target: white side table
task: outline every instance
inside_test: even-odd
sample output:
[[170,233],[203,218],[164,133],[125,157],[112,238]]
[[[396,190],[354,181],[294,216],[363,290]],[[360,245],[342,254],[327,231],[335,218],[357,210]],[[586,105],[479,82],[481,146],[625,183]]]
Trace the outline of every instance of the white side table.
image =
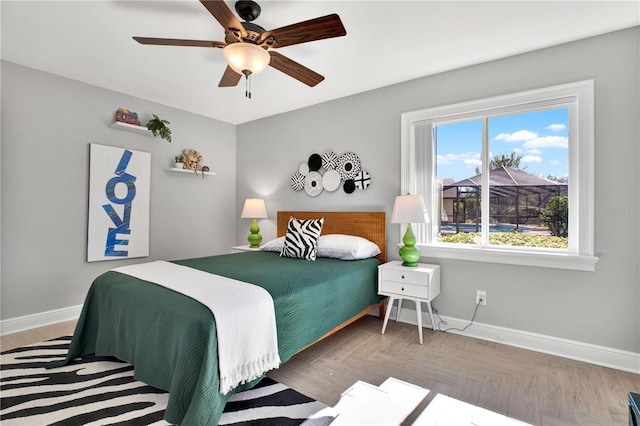
[[421,302],[426,303],[430,316],[432,327],[435,331],[435,323],[431,305],[431,301],[440,293],[440,265],[420,264],[416,267],[403,267],[401,261],[392,261],[378,266],[378,293],[389,297],[386,313],[382,329],[382,335],[385,331],[393,304],[398,299],[398,306],[396,314],[396,321],[398,321],[403,299],[414,300],[416,307],[418,330],[420,344],[423,344]]
[[248,245],[245,245],[241,246],[235,246],[231,248],[231,253],[236,253],[252,251],[258,251],[262,250],[258,247],[256,248],[252,248]]

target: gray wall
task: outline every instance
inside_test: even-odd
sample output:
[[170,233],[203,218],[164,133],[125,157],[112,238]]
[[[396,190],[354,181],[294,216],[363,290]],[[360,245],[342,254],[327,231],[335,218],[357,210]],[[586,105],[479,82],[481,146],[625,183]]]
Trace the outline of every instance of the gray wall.
[[[626,30],[424,78],[241,125],[237,129],[238,164],[236,209],[238,215],[245,197],[265,197],[270,218],[260,221],[265,240],[275,237],[275,211],[283,209],[319,210],[384,210],[390,215],[394,198],[400,192],[400,113],[588,79],[595,78],[595,163],[596,177],[595,200],[595,248],[600,259],[596,273],[423,258],[442,265],[442,293],[434,302],[442,315],[469,320],[473,311],[476,289],[487,290],[488,304],[478,312],[478,322],[640,353],[640,236],[639,163],[640,28]],[[289,178],[310,154],[327,150],[356,152],[373,177],[370,189],[349,195],[341,191],[322,194],[314,198],[290,189]],[[388,251],[397,258],[397,244],[400,239],[398,224],[388,226]],[[242,242],[248,233],[249,222],[239,221],[236,238]],[[426,53],[425,60],[437,60]]]
[[[81,304],[94,277],[107,269],[141,261],[194,257],[225,253],[235,244],[236,215],[234,210],[236,189],[236,129],[233,125],[2,61],[2,123],[1,140],[2,242],[1,319],[7,319]],[[89,142],[150,152],[152,157],[150,208],[150,256],[146,258],[86,263],[89,150]],[[154,113],[171,121],[174,142],[110,129],[118,106],[138,112],[144,124]],[[203,154],[204,161],[217,175],[199,179],[192,175],[166,172],[174,158],[183,148],[193,148]]]

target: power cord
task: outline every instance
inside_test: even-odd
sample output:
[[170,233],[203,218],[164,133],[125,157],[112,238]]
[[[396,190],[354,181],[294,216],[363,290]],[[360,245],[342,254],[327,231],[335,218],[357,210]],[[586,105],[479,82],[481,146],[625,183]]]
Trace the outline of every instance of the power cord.
[[437,327],[438,331],[447,332],[451,330],[455,330],[458,331],[463,332],[472,325],[475,319],[478,309],[480,305],[480,300],[476,304],[471,321],[468,325],[461,329],[453,327],[444,329],[441,328],[441,324],[445,326],[447,325],[447,322],[441,318],[439,314],[437,309],[432,305],[432,309],[435,315],[438,317],[439,321]]

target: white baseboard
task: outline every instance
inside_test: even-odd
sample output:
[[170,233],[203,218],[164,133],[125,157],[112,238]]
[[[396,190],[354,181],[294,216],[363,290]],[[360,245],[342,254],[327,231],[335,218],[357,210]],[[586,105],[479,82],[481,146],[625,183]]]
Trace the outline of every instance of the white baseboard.
[[[454,329],[462,330],[468,325],[469,321],[449,317],[441,316],[448,324],[442,329],[452,329],[448,332],[549,354],[633,373],[640,374],[640,354],[566,339],[475,322],[462,332]],[[9,334],[45,326],[78,318],[81,312],[82,305],[70,307],[0,321],[0,335]],[[416,310],[402,309],[398,320],[402,322],[417,325]],[[422,325],[433,329],[428,313],[423,312]],[[390,316],[390,320],[395,318],[396,307],[394,305]]]
[[[441,326],[442,330],[450,329],[448,332],[539,352],[638,374],[640,374],[640,354],[592,344],[502,327],[475,322],[463,331],[470,321],[441,316],[443,320],[447,322],[447,326]],[[399,321],[417,326],[416,311],[404,308],[400,312]],[[424,327],[433,328],[428,313],[422,312],[422,322]],[[395,319],[396,305],[391,310],[390,320]],[[436,316],[435,321],[439,321]]]
[[79,318],[82,309],[82,305],[48,311],[41,313],[12,318],[0,321],[0,335],[5,335],[50,325],[61,322],[72,320]]

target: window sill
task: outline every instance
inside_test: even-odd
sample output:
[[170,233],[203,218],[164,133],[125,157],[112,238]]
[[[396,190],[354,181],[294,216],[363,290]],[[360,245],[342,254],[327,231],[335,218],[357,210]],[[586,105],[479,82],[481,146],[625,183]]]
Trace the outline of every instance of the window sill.
[[564,254],[565,253],[522,252],[489,248],[457,247],[456,248],[440,246],[419,245],[423,257],[494,263],[528,266],[584,271],[595,272],[595,266],[599,259],[598,257],[582,255]]

